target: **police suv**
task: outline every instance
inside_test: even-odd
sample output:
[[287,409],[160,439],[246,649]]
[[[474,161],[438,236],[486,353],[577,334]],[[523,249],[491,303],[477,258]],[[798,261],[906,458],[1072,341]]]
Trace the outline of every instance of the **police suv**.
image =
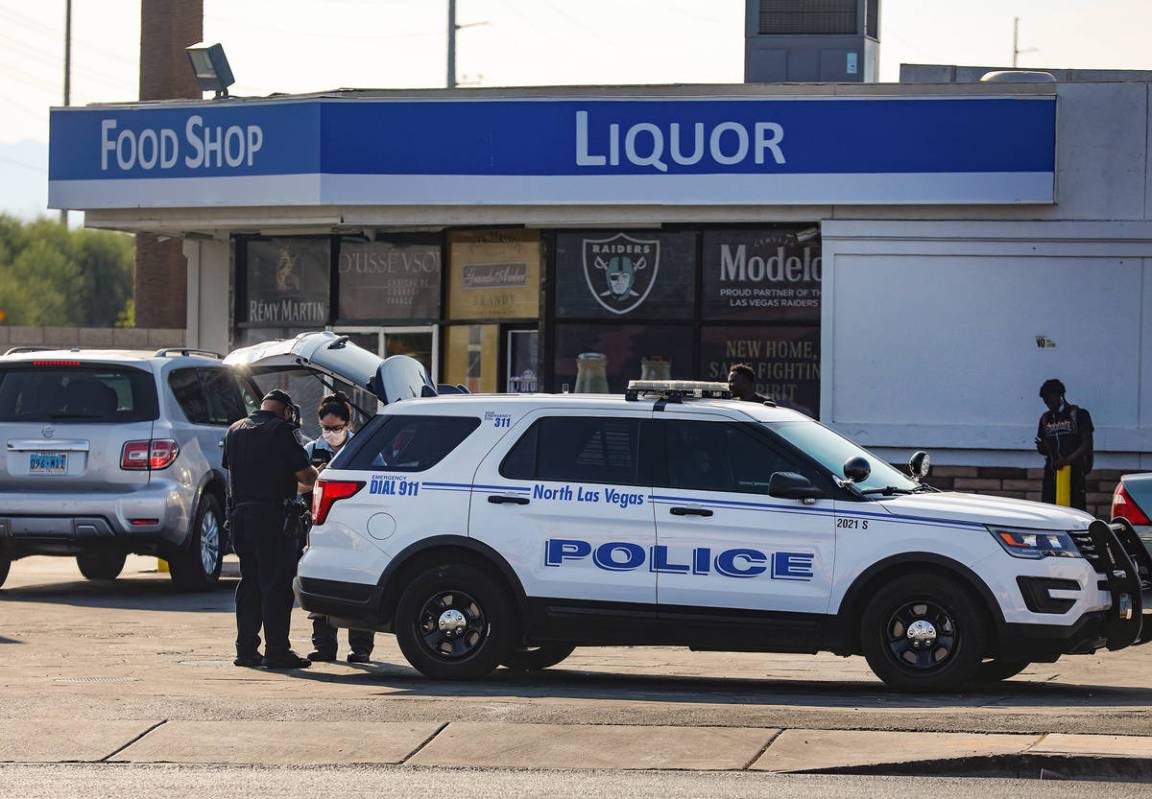
[[1024,501],[937,491],[918,480],[928,472],[924,456],[913,457],[913,479],[809,417],[780,407],[728,400],[723,384],[634,383],[626,395],[507,395],[439,396],[411,359],[389,357],[375,372],[342,338],[326,332],[279,343],[277,351],[237,356],[254,368],[289,364],[353,382],[388,403],[336,457],[317,484],[310,545],[300,564],[296,589],[303,608],[332,616],[337,625],[393,632],[410,664],[431,678],[482,678],[500,665],[531,670],[559,663],[578,645],[681,645],[697,650],[862,654],[883,681],[904,690],[946,690],[973,681],[1007,679],[1033,662],[1144,643],[1152,636],[1149,557],[1125,521],[1109,525],[1079,511]]

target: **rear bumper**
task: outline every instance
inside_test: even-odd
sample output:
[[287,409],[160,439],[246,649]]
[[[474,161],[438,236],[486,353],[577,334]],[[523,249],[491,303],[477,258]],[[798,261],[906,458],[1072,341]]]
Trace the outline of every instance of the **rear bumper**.
[[327,616],[332,626],[387,631],[382,625],[380,617],[381,599],[381,588],[374,585],[301,577],[294,579],[294,589],[302,610]]
[[20,557],[33,554],[71,554],[102,546],[148,551],[157,546],[182,544],[189,529],[194,497],[187,496],[178,484],[155,480],[147,486],[130,492],[35,492],[23,493],[0,491],[0,552],[6,557]]

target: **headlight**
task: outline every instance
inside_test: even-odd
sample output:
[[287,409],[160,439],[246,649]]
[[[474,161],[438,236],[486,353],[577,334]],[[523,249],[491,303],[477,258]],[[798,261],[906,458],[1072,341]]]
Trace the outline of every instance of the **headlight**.
[[1061,531],[1049,531],[1020,529],[997,526],[987,526],[990,532],[1007,553],[1015,557],[1037,559],[1048,557],[1072,557],[1077,558],[1082,556],[1070,535]]

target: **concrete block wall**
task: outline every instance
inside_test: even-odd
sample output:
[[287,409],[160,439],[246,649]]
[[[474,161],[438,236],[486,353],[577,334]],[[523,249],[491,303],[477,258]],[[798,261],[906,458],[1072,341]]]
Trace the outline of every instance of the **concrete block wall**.
[[24,327],[0,325],[0,352],[19,346],[30,346],[60,349],[78,347],[86,349],[106,349],[155,350],[166,347],[185,347],[187,339],[185,330],[176,328],[95,328],[73,327]]
[[[1043,469],[1037,468],[959,466],[936,466],[927,481],[933,488],[1036,501],[1041,501],[1042,491]],[[1130,472],[1119,470],[1096,469],[1089,474],[1087,480],[1087,510],[1100,519],[1110,520],[1112,495],[1121,476]]]

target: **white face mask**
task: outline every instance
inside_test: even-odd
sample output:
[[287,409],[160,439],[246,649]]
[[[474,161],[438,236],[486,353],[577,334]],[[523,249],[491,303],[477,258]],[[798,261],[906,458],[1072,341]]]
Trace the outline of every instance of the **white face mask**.
[[326,431],[322,431],[322,437],[331,447],[338,447],[342,446],[346,439],[347,435],[347,430],[335,431]]

